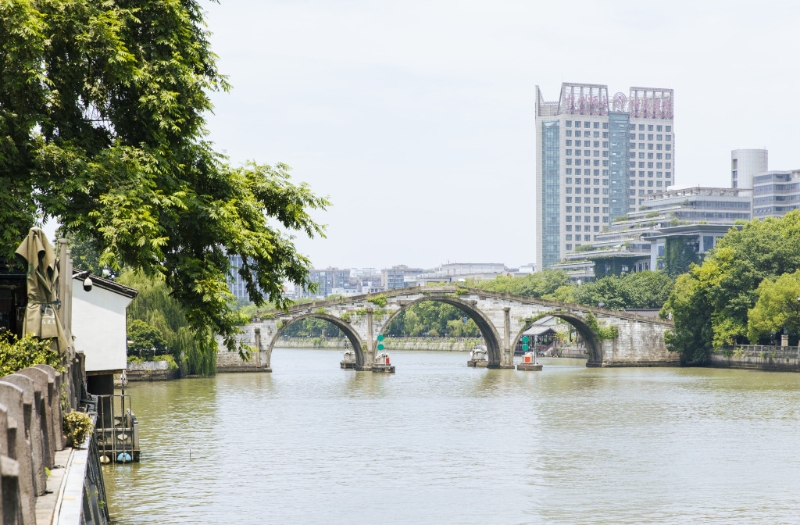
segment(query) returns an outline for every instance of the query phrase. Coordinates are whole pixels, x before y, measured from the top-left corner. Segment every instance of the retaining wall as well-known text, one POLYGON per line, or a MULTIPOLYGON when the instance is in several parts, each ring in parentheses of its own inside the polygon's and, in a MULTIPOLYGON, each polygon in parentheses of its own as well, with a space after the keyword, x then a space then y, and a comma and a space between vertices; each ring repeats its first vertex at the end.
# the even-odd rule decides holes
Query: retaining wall
POLYGON ((180 368, 172 370, 169 369, 169 363, 165 361, 149 361, 141 363, 128 363, 126 374, 128 381, 133 382, 156 381, 162 381, 183 378, 186 374, 184 370, 180 368))
POLYGON ((725 349, 721 351, 712 353, 707 366, 721 368, 751 369, 773 371, 785 371, 800 372, 800 354, 798 347, 784 347, 761 345, 744 345, 725 349))

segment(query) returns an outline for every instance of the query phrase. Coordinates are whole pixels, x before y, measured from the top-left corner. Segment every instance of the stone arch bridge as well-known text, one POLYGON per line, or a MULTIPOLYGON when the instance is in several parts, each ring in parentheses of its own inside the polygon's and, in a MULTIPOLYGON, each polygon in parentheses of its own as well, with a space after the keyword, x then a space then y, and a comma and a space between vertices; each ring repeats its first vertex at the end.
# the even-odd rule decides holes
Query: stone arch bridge
POLYGON ((324 319, 338 327, 348 338, 356 354, 357 370, 370 370, 376 355, 377 337, 405 308, 426 301, 438 301, 457 307, 476 323, 487 347, 490 368, 514 368, 514 350, 522 333, 536 320, 547 315, 558 317, 573 325, 584 340, 589 354, 587 366, 593 367, 678 365, 679 357, 667 350, 664 340, 664 332, 673 326, 671 322, 624 312, 560 303, 481 290, 451 286, 405 288, 379 293, 295 305, 287 311, 276 310, 264 313, 245 328, 241 340, 255 346, 257 331, 261 351, 266 350, 265 360, 259 356, 257 367, 271 370, 271 353, 280 335, 289 325, 306 318, 324 319))

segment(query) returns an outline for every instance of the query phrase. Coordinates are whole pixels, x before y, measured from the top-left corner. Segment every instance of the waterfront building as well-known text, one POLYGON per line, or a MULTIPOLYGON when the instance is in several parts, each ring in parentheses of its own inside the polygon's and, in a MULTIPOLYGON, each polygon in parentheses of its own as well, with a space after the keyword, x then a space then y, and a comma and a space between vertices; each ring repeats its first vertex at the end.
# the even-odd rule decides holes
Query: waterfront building
POLYGON ((625 215, 643 203, 646 196, 674 185, 674 93, 672 89, 631 87, 627 96, 620 92, 609 98, 607 85, 563 83, 558 101, 545 101, 537 85, 535 114, 537 163, 536 168, 536 267, 542 269, 558 262, 568 253, 587 243, 616 217, 625 215))
POLYGON ((317 283, 317 292, 311 292, 306 288, 296 289, 296 293, 297 297, 310 298, 324 298, 333 294, 334 288, 350 288, 350 269, 341 269, 333 267, 329 267, 324 269, 313 269, 309 271, 309 278, 310 282, 317 283))
POLYGON ((567 270, 573 280, 592 280, 588 277, 591 273, 595 278, 660 268, 656 262, 664 255, 664 248, 671 238, 679 239, 694 249, 694 253, 702 257, 737 220, 751 220, 751 199, 749 191, 729 188, 697 187, 667 191, 646 196, 638 210, 618 218, 613 223, 595 236, 595 240, 566 255, 563 262, 555 264, 550 268, 567 270))

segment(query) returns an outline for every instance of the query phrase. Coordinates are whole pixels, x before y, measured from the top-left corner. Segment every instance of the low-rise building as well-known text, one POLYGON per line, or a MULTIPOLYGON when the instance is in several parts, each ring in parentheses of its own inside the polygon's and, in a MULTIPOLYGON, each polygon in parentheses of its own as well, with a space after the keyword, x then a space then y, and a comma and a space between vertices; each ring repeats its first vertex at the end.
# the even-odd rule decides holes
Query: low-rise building
POLYGON ((387 269, 381 270, 381 285, 384 290, 391 290, 405 287, 416 280, 415 277, 423 272, 423 270, 419 268, 411 268, 405 265, 397 265, 387 269))
POLYGON ((790 170, 786 171, 771 171, 753 176, 753 217, 760 219, 768 217, 781 217, 790 211, 800 208, 800 170, 790 170))

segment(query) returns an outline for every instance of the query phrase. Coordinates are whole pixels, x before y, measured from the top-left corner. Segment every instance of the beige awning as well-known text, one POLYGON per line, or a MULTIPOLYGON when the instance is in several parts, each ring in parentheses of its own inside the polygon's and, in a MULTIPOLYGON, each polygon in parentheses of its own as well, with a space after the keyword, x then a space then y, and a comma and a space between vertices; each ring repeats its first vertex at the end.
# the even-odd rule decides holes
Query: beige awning
POLYGON ((54 339, 54 348, 63 354, 67 351, 68 343, 61 323, 55 311, 57 298, 57 291, 56 282, 58 278, 58 272, 55 251, 40 228, 32 228, 25 239, 16 250, 16 254, 26 262, 27 289, 28 301, 23 326, 23 334, 32 333, 41 339, 54 339))

